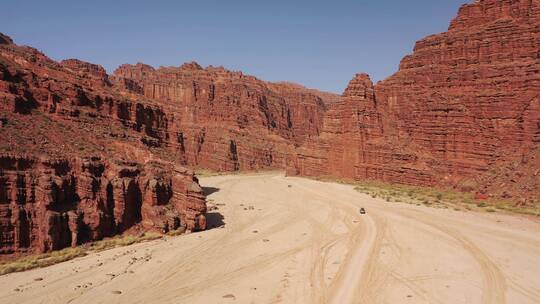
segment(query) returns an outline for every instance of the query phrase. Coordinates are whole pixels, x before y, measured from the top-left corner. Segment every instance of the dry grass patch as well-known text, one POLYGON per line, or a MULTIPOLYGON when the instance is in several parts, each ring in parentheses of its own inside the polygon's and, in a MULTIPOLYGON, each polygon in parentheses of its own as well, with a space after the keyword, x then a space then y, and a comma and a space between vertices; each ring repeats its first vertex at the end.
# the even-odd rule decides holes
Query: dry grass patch
POLYGON ((516 205, 516 202, 492 198, 484 201, 480 201, 476 200, 471 192, 474 188, 471 181, 462 182, 459 187, 460 191, 453 189, 448 189, 432 187, 425 187, 386 183, 377 181, 359 181, 322 176, 323 177, 311 177, 312 179, 327 182, 333 182, 342 184, 353 185, 357 191, 364 193, 374 198, 381 198, 388 202, 403 203, 413 204, 419 206, 423 205, 435 208, 442 208, 446 209, 451 208, 465 212, 470 211, 497 212, 497 210, 505 211, 518 214, 534 216, 540 216, 540 201, 535 201, 528 205, 516 205))
MULTIPOLYGON (((396 202, 420 205, 436 208, 450 208, 463 211, 468 210, 482 211, 492 213, 502 210, 514 213, 529 215, 540 216, 540 204, 536 203, 529 206, 516 206, 514 202, 491 199, 483 201, 479 201, 474 198, 472 193, 461 192, 454 190, 403 185, 395 185, 378 182, 366 181, 368 182, 349 182, 347 183, 355 185, 355 190, 369 195, 373 198, 381 198, 388 202, 396 202)), ((342 180, 337 182, 344 183, 342 180)))
POLYGON ((505 201, 501 201, 495 200, 491 202, 490 201, 490 206, 492 206, 496 209, 510 212, 515 213, 527 215, 540 216, 540 204, 537 202, 529 206, 517 206, 514 204, 509 203, 505 201))
POLYGON ((180 227, 179 229, 170 231, 166 234, 169 236, 178 236, 184 234, 186 232, 186 228, 184 227, 180 227))
POLYGON ((471 194, 466 193, 462 193, 434 188, 409 186, 405 185, 394 185, 378 182, 355 182, 355 190, 369 195, 374 198, 381 198, 388 202, 406 203, 418 205, 423 205, 436 208, 448 208, 448 205, 452 205, 464 202, 470 202, 474 201, 471 194))
POLYGON ((148 232, 150 233, 145 233, 139 236, 128 235, 126 236, 120 236, 108 239, 95 242, 90 244, 89 250, 98 252, 101 251, 117 247, 121 247, 130 245, 136 243, 158 239, 162 238, 164 236, 158 233, 148 232))
POLYGON ((42 254, 32 255, 22 257, 15 260, 0 262, 0 275, 16 272, 24 271, 32 269, 45 267, 74 259, 75 258, 85 256, 92 252, 97 252, 118 247, 127 246, 136 243, 162 238, 162 235, 150 232, 142 234, 139 236, 125 235, 94 242, 71 248, 67 248, 42 254))
POLYGON ((5 262, 0 262, 0 276, 8 273, 17 272, 48 266, 70 260, 78 257, 85 256, 87 251, 85 248, 79 247, 69 248, 42 254, 23 257, 13 261, 5 262))

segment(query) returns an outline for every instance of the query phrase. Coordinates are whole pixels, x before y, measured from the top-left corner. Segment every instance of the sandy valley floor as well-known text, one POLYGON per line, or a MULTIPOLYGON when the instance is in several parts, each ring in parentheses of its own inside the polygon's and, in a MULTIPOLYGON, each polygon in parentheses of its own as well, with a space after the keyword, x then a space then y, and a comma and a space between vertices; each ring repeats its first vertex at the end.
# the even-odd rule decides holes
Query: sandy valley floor
POLYGON ((298 178, 287 178, 278 174, 205 177, 200 181, 212 193, 209 197, 218 208, 209 214, 209 222, 219 227, 206 231, 109 250, 46 268, 0 276, 0 303, 275 303, 540 303, 540 223, 520 217, 455 211, 384 202, 356 192, 352 186, 320 182, 298 178), (367 215, 360 215, 358 209, 362 206, 367 209, 367 215))

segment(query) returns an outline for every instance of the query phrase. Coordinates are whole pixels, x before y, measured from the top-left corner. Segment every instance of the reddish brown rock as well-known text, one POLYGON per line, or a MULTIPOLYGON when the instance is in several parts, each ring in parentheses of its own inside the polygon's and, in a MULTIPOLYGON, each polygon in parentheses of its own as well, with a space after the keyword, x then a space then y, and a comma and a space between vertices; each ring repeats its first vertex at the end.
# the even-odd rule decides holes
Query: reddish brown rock
POLYGON ((344 101, 331 105, 325 119, 321 137, 300 149, 298 157, 289 172, 308 175, 327 175, 359 179, 373 179, 419 185, 458 185, 466 180, 473 181, 476 188, 499 197, 505 192, 526 200, 539 200, 540 180, 531 176, 538 170, 538 160, 540 125, 540 31, 540 1, 480 0, 462 7, 447 32, 430 36, 416 43, 413 54, 404 58, 397 73, 375 86, 375 97, 364 76, 357 76, 349 85, 344 94, 344 101), (508 182, 504 168, 517 168, 523 184, 508 182), (526 159, 526 165, 516 165, 526 159))
POLYGON ((13 42, 13 40, 9 37, 1 33, 0 34, 0 44, 12 44, 13 42))
POLYGON ((298 158, 293 162, 288 174, 298 174, 312 176, 329 176, 352 179, 369 179, 400 183, 407 183, 428 185, 431 178, 428 173, 423 172, 426 166, 415 154, 415 147, 406 142, 399 142, 392 138, 387 138, 384 132, 383 121, 383 115, 379 112, 373 85, 367 74, 358 74, 350 83, 345 92, 341 101, 332 104, 325 116, 323 130, 320 136, 312 139, 298 150, 298 158))
POLYGON ((206 209, 202 192, 192 172, 177 164, 221 170, 281 168, 294 156, 294 147, 319 132, 325 106, 322 98, 307 89, 299 91, 281 84, 269 84, 241 73, 213 67, 204 69, 194 62, 177 68, 154 68, 141 64, 134 66, 124 65, 110 78, 101 66, 74 59, 55 62, 35 49, 16 45, 8 38, 3 38, 0 48, 0 153, 6 156, 6 162, 29 163, 22 168, 9 166, 0 168, 0 194, 3 198, 0 219, 2 230, 1 252, 14 252, 33 250, 47 251, 136 229, 165 231, 183 226, 191 230, 204 229, 206 209), (16 197, 21 190, 29 199, 18 201, 16 197), (21 239, 17 239, 19 231, 27 231, 21 239), (11 185, 22 183, 17 189, 11 185))
POLYGON ((197 217, 203 216, 205 208, 202 192, 191 172, 181 169, 170 170, 166 164, 148 163, 143 166, 135 164, 109 164, 98 158, 68 160, 64 159, 32 158, 8 155, 0 155, 0 203, 1 253, 10 253, 37 249, 42 252, 78 245, 90 241, 117 234, 133 228, 165 232, 176 229, 182 225, 194 230, 204 229, 204 221, 197 217))
POLYGON ((204 229, 206 208, 202 192, 193 173, 177 164, 225 171, 266 168, 286 168, 292 174, 376 180, 417 185, 450 185, 464 191, 473 191, 478 198, 499 197, 515 201, 521 205, 534 204, 540 192, 540 4, 538 0, 480 0, 462 7, 447 32, 427 37, 417 43, 412 54, 404 58, 397 73, 374 86, 366 74, 357 74, 341 97, 319 92, 288 83, 267 83, 254 77, 216 67, 203 68, 195 63, 157 69, 143 64, 120 66, 111 77, 100 66, 73 59, 55 62, 33 48, 14 45, 9 37, 0 34, 0 252, 58 249, 134 229, 167 231, 182 226, 195 230, 204 229))
MULTIPOLYGON (((281 81, 283 82, 269 83, 274 89, 283 92, 289 92, 293 94, 303 95, 307 96, 309 95, 313 95, 318 97, 322 100, 325 105, 329 105, 333 103, 337 102, 341 100, 342 96, 337 94, 326 92, 320 91, 315 89, 311 89, 296 83, 291 82, 281 81)), ((307 98, 312 98, 311 96, 307 98)))
POLYGON ((165 138, 167 119, 160 105, 141 99, 127 99, 114 89, 102 67, 77 60, 70 60, 56 63, 34 49, 4 43, 0 48, 0 149, 0 253, 12 253, 56 250, 128 231, 152 230, 164 232, 182 227, 192 230, 205 229, 205 197, 192 171, 175 165, 174 159, 168 158, 166 150, 161 148, 161 137, 165 138))
POLYGON ((136 65, 123 65, 114 72, 114 79, 117 84, 137 96, 142 95, 167 107, 169 144, 173 147, 175 155, 183 164, 223 171, 268 168, 284 168, 288 160, 294 156, 294 145, 300 145, 307 137, 319 134, 325 107, 323 99, 311 91, 292 88, 284 84, 270 84, 239 72, 232 72, 220 67, 209 67, 205 69, 195 63, 184 64, 180 67, 162 67, 158 69, 140 63, 136 65))
MULTIPOLYGON (((79 77, 83 79, 87 78, 98 82, 102 85, 106 86, 110 86, 110 84, 107 73, 103 67, 76 59, 70 59, 59 62, 63 67, 75 73, 79 77)), ((84 83, 91 86, 92 82, 84 83)))

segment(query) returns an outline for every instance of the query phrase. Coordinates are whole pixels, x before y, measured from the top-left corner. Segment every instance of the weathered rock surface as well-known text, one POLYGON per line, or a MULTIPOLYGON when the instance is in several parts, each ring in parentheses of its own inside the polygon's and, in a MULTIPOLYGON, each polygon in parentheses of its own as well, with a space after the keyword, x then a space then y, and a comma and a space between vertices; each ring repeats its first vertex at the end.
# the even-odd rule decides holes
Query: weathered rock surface
POLYGON ((192 230, 205 229, 206 199, 192 171, 176 165, 160 147, 159 134, 167 123, 160 105, 141 99, 128 99, 114 89, 103 67, 77 60, 68 60, 58 63, 49 59, 35 49, 14 45, 9 38, 1 38, 8 42, 0 46, 0 253, 43 252, 76 245, 129 231, 136 232, 150 230, 164 232, 182 227, 192 230))
POLYGON ((350 83, 343 96, 342 100, 332 104, 325 116, 323 132, 318 138, 314 138, 298 149, 298 157, 292 164, 289 173, 313 176, 329 176, 352 179, 364 179, 383 180, 388 182, 417 184, 424 185, 430 184, 430 176, 422 171, 427 167, 415 154, 415 147, 405 142, 399 144, 386 136, 383 124, 384 114, 380 112, 378 106, 373 85, 367 74, 358 74, 350 83))
POLYGON ((13 42, 11 38, 1 33, 0 34, 0 44, 12 44, 13 42))
POLYGON ((73 246, 110 236, 135 228, 165 232, 179 228, 183 224, 189 229, 204 229, 204 198, 193 174, 181 168, 170 169, 159 163, 148 163, 143 166, 133 163, 111 164, 98 158, 69 160, 63 159, 35 158, 7 155, 1 155, 0 160, 0 253, 10 253, 37 249, 42 252, 73 246))
POLYGON ((540 130, 540 1, 497 0, 481 0, 463 6, 445 33, 430 36, 416 43, 413 53, 402 60, 399 71, 373 88, 365 75, 361 75, 352 80, 344 94, 344 100, 330 106, 320 137, 301 148, 297 159, 292 164, 290 172, 305 175, 326 175, 359 179, 372 179, 418 185, 457 185, 461 183, 474 184, 474 190, 494 196, 511 195, 531 201, 539 198, 540 180, 537 176, 540 130), (509 168, 515 168, 520 178, 508 178, 509 168))
POLYGON ((111 76, 100 66, 74 59, 55 62, 31 47, 18 46, 7 36, 0 33, 0 252, 48 251, 136 229, 164 231, 182 226, 193 230, 205 228, 205 203, 204 196, 192 172, 177 165, 228 171, 267 168, 286 168, 290 174, 340 177, 429 186, 448 185, 486 197, 494 196, 529 204, 540 200, 540 0, 480 0, 462 7, 447 32, 427 37, 417 42, 413 53, 403 59, 397 73, 374 86, 366 73, 356 75, 341 97, 288 83, 268 83, 251 76, 217 67, 203 68, 194 62, 175 67, 154 68, 144 64, 122 65, 111 76))
POLYGON ((5 164, 0 167, 0 228, 0 252, 13 252, 32 250, 48 251, 136 229, 164 231, 182 226, 192 230, 204 229, 206 208, 203 194, 192 172, 174 164, 225 171, 266 168, 282 168, 295 156, 294 149, 310 137, 319 134, 326 102, 336 96, 286 84, 271 84, 240 73, 212 67, 204 69, 194 62, 175 68, 171 67, 155 69, 143 64, 123 65, 110 77, 101 66, 74 59, 54 62, 34 48, 15 45, 9 37, 2 35, 0 47, 0 154, 5 164), (24 199, 19 199, 19 193, 25 193, 24 199))
POLYGON ((294 156, 294 146, 302 144, 306 138, 319 133, 325 106, 322 98, 310 91, 291 88, 284 84, 270 84, 239 72, 232 72, 220 67, 209 67, 204 69, 195 63, 184 64, 180 67, 162 67, 158 69, 140 63, 136 65, 123 65, 114 72, 114 80, 121 86, 135 95, 154 100, 164 105, 170 105, 166 112, 169 123, 164 132, 169 134, 169 143, 183 164, 223 171, 269 168, 284 168, 288 160, 294 156))

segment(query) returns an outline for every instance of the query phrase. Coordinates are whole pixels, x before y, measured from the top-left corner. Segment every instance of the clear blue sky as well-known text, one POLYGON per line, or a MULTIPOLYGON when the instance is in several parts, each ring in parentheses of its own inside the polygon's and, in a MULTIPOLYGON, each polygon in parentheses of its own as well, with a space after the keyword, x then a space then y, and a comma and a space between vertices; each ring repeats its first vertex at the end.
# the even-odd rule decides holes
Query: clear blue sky
POLYGON ((293 81, 313 88, 340 93, 356 72, 368 72, 375 81, 386 78, 396 71, 401 58, 412 51, 415 41, 427 35, 445 31, 460 5, 473 0, 358 0, 354 1, 282 0, 237 0, 145 1, 134 0, 38 1, 13 0, 3 2, 0 14, 0 31, 12 37, 16 43, 34 46, 55 60, 77 58, 102 65, 111 73, 121 63, 143 62, 157 67, 161 65, 176 65, 195 60, 204 66, 213 65, 241 71, 269 81, 293 81))

